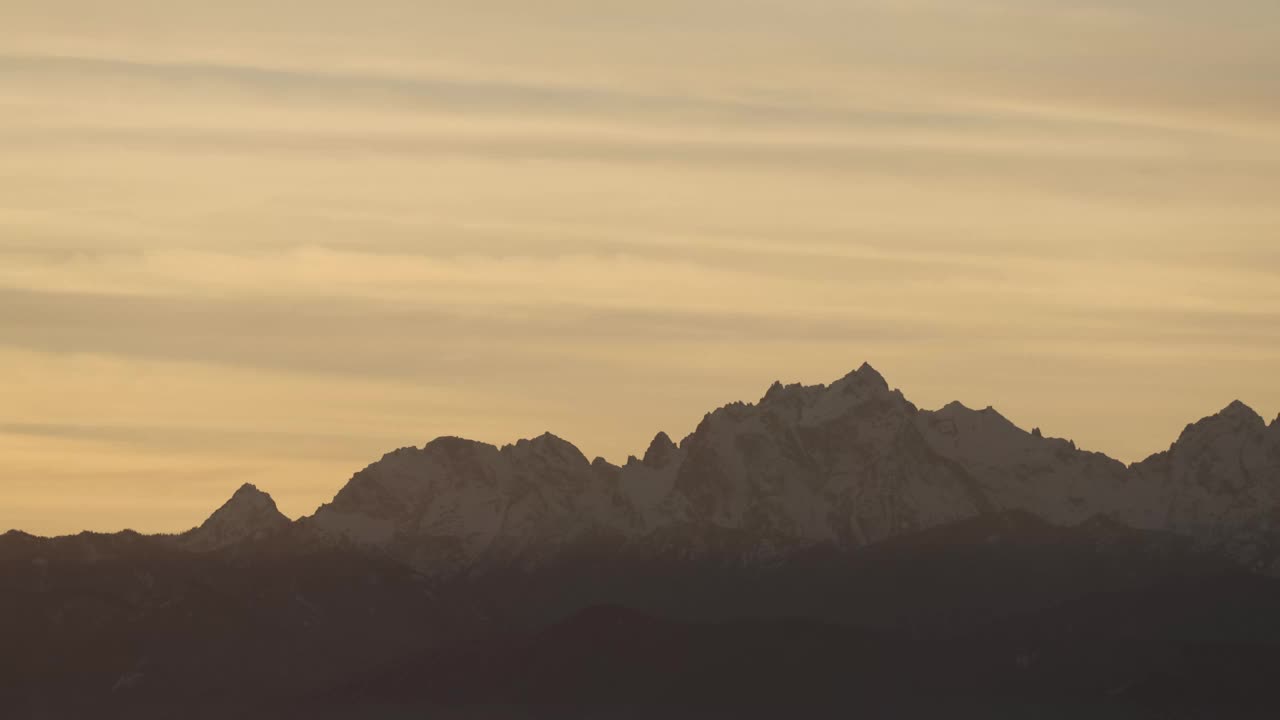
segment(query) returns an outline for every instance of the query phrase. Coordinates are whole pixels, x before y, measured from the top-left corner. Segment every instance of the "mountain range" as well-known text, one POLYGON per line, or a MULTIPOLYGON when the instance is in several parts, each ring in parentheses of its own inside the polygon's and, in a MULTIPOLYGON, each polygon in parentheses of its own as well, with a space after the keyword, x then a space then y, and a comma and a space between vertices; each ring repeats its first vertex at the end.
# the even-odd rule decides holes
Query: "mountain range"
POLYGON ((450 437, 389 453, 359 472, 313 515, 289 521, 265 492, 246 484, 200 526, 180 535, 91 534, 45 539, 11 531, 0 538, 0 628, 10 640, 0 651, 0 707, 15 717, 129 716, 199 716, 412 717, 476 711, 459 717, 625 717, 684 712, 699 717, 798 703, 887 713, 919 701, 919 717, 939 717, 936 702, 987 717, 1044 705, 1170 714, 1207 704, 1244 713, 1273 711, 1257 673, 1280 666, 1280 624, 1267 609, 1280 595, 1280 417, 1269 424, 1240 401, 1186 427, 1169 449, 1131 466, 1013 424, 991 408, 918 409, 868 364, 829 385, 774 384, 756 403, 733 403, 712 411, 679 443, 659 432, 643 455, 614 466, 549 433, 502 447, 450 437), (743 665, 742 652, 763 658, 743 665))
MULTIPOLYGON (((385 549, 433 577, 470 573, 505 564, 539 565, 583 539, 598 544, 676 546, 688 553, 704 552, 715 535, 738 534, 743 561, 770 562, 800 549, 827 544, 850 549, 989 512, 1024 511, 1057 525, 1071 526, 1101 516, 1134 528, 1167 531, 1231 551, 1243 562, 1269 572, 1280 572, 1273 546, 1280 519, 1280 418, 1269 424, 1240 401, 1187 427, 1168 450, 1128 467, 1104 455, 1078 449, 1073 442, 1019 429, 991 407, 975 411, 955 402, 933 411, 918 409, 868 364, 828 386, 773 385, 757 403, 733 403, 711 412, 679 445, 659 432, 643 455, 619 467, 599 458, 590 462, 574 444, 550 434, 500 447, 458 438, 439 438, 420 448, 399 449, 359 472, 318 512, 297 522, 300 529, 316 536, 385 549)), ((244 487, 231 502, 191 535, 198 547, 211 547, 282 528, 279 513, 258 514, 268 501, 244 487)))

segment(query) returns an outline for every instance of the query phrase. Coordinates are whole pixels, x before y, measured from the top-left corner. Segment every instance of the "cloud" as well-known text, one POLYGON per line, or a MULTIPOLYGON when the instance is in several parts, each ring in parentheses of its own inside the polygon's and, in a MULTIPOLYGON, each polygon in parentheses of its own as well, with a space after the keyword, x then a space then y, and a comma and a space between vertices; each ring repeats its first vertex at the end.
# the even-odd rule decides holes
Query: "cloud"
POLYGON ((423 109, 490 114, 519 112, 526 116, 551 115, 621 117, 733 123, 751 126, 789 125, 884 129, 997 129, 1014 124, 1044 124, 1051 128, 1065 126, 1050 119, 994 117, 975 112, 890 109, 807 102, 763 102, 747 98, 711 97, 688 94, 656 94, 589 86, 522 83, 488 80, 329 71, 308 71, 260 66, 189 62, 159 62, 96 57, 79 57, 0 54, 0 78, 46 88, 66 85, 77 90, 106 87, 115 92, 134 90, 167 95, 170 100, 216 98, 224 102, 258 102, 270 105, 330 106, 423 109))
POLYGON ((1164 446, 1185 422, 1240 396, 1262 408, 1279 406, 1278 361, 1280 113, 1275 2, 978 0, 701 0, 426 3, 403 0, 230 0, 214 4, 11 0, 0 36, 0 368, 6 380, 0 430, 0 530, 30 515, 48 527, 144 525, 168 530, 197 520, 244 480, 258 481, 297 515, 330 496, 352 471, 388 449, 448 432, 499 443, 551 429, 615 460, 640 450, 659 427, 679 436, 716 404, 757 397, 772 380, 827 382, 869 359, 921 405, 994 403, 1021 421, 1131 459, 1164 446), (83 497, 87 515, 57 503, 83 497))

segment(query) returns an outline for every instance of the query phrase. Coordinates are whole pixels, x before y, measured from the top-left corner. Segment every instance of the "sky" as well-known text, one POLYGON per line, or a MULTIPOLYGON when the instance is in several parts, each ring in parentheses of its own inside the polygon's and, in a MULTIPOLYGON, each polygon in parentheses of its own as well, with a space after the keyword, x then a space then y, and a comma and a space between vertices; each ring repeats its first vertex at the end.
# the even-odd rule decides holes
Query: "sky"
POLYGON ((49 534, 94 530, 178 531, 196 525, 245 481, 270 492, 289 516, 309 515, 355 472, 391 450, 450 434, 501 444, 550 431, 616 463, 642 451, 659 429, 681 438, 715 406, 758 399, 772 381, 827 383, 868 361, 921 408, 959 400, 1129 462, 1167 448, 1185 425, 1240 398, 1270 420, 1280 409, 1280 6, 1272 0, 969 0, 453 0, 221 0, 0 0, 0 527, 49 534))

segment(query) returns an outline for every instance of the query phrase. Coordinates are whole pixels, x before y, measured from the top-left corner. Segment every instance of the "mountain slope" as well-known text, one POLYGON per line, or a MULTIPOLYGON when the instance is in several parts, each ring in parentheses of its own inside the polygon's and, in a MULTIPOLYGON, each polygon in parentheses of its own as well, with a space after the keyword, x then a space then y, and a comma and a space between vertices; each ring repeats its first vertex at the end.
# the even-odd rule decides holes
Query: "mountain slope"
POLYGON ((1208 544, 1224 546, 1250 567, 1280 574, 1280 417, 1268 425, 1256 412, 1237 400, 1217 414, 1188 425, 1170 449, 1133 466, 1129 480, 1136 498, 1125 507, 1122 517, 1136 527, 1157 527, 1199 538, 1208 544))
POLYGON ((802 549, 824 545, 853 548, 986 513, 1018 509, 1061 525, 1075 525, 1101 514, 1143 529, 1168 530, 1232 549, 1241 558, 1266 569, 1276 564, 1271 537, 1280 513, 1280 422, 1268 426, 1239 402, 1189 428, 1171 450, 1130 468, 1101 454, 1082 451, 1071 442, 1021 430, 991 408, 975 411, 955 402, 933 412, 917 408, 867 364, 828 386, 772 385, 758 403, 733 403, 707 414, 695 430, 677 444, 660 432, 642 457, 617 468, 601 459, 590 462, 571 444, 550 434, 501 448, 456 438, 440 438, 423 447, 398 450, 357 474, 331 502, 300 523, 319 536, 385 548, 423 570, 443 576, 470 573, 505 564, 537 567, 585 542, 611 547, 681 548, 684 553, 723 552, 749 562, 770 563, 802 549))

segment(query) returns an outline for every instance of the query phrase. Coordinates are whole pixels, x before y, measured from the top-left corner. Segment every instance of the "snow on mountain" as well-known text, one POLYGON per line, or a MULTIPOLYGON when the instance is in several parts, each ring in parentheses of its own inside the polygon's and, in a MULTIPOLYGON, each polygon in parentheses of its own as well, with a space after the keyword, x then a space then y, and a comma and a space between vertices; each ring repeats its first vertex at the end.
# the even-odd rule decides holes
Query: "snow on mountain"
POLYGON ((757 403, 734 402, 710 413, 679 445, 660 432, 642 457, 617 468, 601 459, 590 462, 571 443, 549 434, 500 448, 457 438, 440 438, 423 447, 394 451, 356 475, 337 496, 303 524, 325 536, 391 548, 424 570, 449 574, 500 561, 535 565, 583 540, 643 545, 652 538, 698 545, 696 538, 729 531, 749 539, 744 555, 758 558, 817 544, 855 547, 990 512, 1024 510, 1056 524, 1075 525, 1102 514, 1141 528, 1173 530, 1212 542, 1233 542, 1269 564, 1270 540, 1258 539, 1280 526, 1280 420, 1270 426, 1240 402, 1189 427, 1171 449, 1130 468, 1104 455, 1082 451, 1072 442, 1022 430, 991 408, 975 411, 955 402, 935 411, 919 410, 868 364, 826 387, 774 384, 757 403))
POLYGON ((1027 511, 1057 524, 1074 525, 1098 514, 1114 512, 1122 504, 1117 493, 1123 485, 1126 471, 1124 465, 1101 454, 1079 451, 1073 442, 1026 432, 1016 426, 990 407, 975 411, 955 402, 937 411, 921 413, 917 425, 931 451, 955 465, 957 470, 967 476, 977 496, 984 498, 985 509, 1027 511))
POLYGON ((1187 426, 1170 449, 1133 466, 1130 480, 1142 502, 1133 502, 1125 514, 1125 521, 1138 527, 1165 529, 1232 548, 1239 557, 1254 566, 1280 570, 1280 421, 1268 425, 1255 411, 1237 400, 1218 413, 1187 426))
POLYGON ((548 433, 537 438, 502 447, 456 438, 439 438, 422 447, 397 450, 357 474, 336 497, 305 522, 308 528, 363 544, 395 544, 405 548, 417 566, 445 573, 463 570, 487 555, 510 557, 532 549, 549 549, 588 530, 603 528, 623 532, 635 527, 634 509, 619 492, 617 467, 590 463, 575 446, 548 433))
POLYGON ((675 444, 666 433, 660 432, 655 436, 642 460, 636 460, 633 456, 618 472, 619 493, 624 501, 630 506, 631 514, 637 521, 634 527, 638 528, 653 527, 671 516, 671 511, 662 503, 670 497, 675 485, 677 475, 687 454, 675 444))
POLYGON ((259 539, 283 530, 291 525, 289 518, 280 513, 272 497, 251 484, 246 483, 239 488, 226 503, 217 510, 200 526, 180 536, 180 542, 186 547, 196 550, 213 550, 248 540, 259 539))

